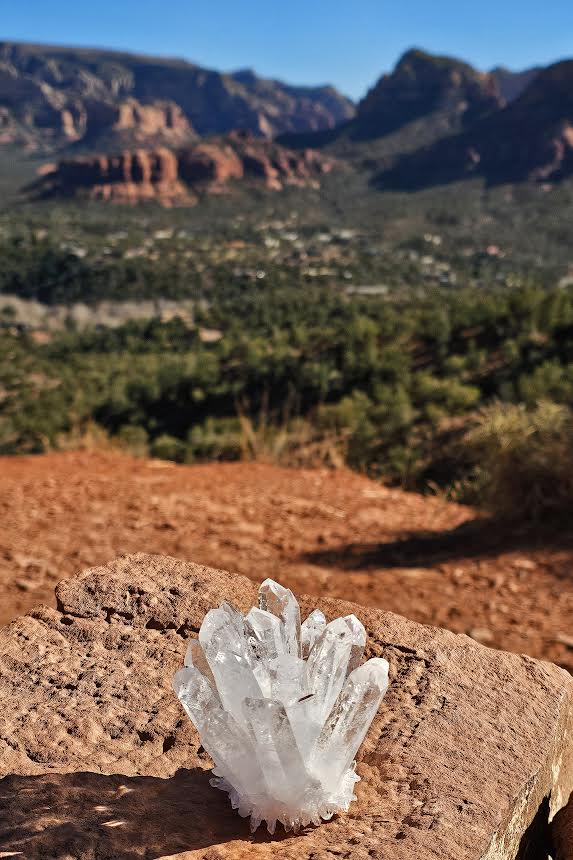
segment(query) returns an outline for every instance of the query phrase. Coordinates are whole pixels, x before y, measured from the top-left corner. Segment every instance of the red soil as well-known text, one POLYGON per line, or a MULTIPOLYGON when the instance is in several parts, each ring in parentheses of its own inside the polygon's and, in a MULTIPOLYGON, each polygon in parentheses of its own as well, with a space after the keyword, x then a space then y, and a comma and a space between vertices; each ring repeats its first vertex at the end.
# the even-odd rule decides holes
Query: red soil
POLYGON ((524 530, 507 532, 478 517, 472 509, 388 488, 348 471, 290 470, 256 464, 217 464, 186 467, 155 460, 137 460, 118 455, 82 452, 0 459, 0 625, 40 602, 53 603, 53 587, 58 580, 131 551, 163 553, 246 574, 258 582, 269 575, 298 591, 344 598, 397 612, 416 620, 469 634, 485 644, 547 658, 573 671, 573 537, 534 537, 524 530))

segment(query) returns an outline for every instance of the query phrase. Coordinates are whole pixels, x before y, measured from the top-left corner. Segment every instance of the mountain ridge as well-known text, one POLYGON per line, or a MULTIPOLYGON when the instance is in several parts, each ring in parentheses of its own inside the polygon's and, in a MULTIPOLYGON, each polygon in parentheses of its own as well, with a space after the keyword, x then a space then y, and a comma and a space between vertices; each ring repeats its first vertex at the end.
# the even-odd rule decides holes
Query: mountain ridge
MULTIPOLYGON (((225 133, 241 127, 262 137, 271 137, 286 131, 316 130, 333 126, 353 115, 354 109, 350 100, 330 86, 300 87, 254 76, 250 80, 209 69, 179 58, 163 58, 106 49, 57 46, 0 41, 0 144, 18 143, 31 150, 83 145, 98 146, 99 133, 109 146, 116 130, 117 112, 124 110, 127 101, 141 114, 147 108, 177 107, 187 127, 183 136, 190 140, 197 136, 225 133)), ((165 121, 163 129, 158 125, 148 145, 173 144, 170 124, 165 121)), ((139 128, 138 143, 145 143, 146 133, 139 128)))
POLYGON ((564 60, 542 69, 535 67, 515 73, 501 67, 482 73, 454 57, 439 56, 414 48, 404 53, 392 71, 382 76, 358 104, 355 117, 334 129, 298 135, 286 134, 279 140, 292 147, 320 149, 374 173, 373 186, 382 190, 414 190, 481 176, 489 183, 532 181, 558 181, 573 173, 573 60, 564 60))
POLYGON ((504 103, 495 78, 491 73, 478 71, 466 62, 453 57, 433 55, 418 48, 411 48, 402 55, 392 70, 382 75, 358 103, 354 117, 332 129, 325 129, 315 133, 285 134, 279 138, 283 144, 299 148, 325 148, 336 156, 357 160, 377 161, 388 164, 404 154, 432 144, 438 139, 457 133, 478 118, 502 108, 504 103))
POLYGON ((518 97, 502 110, 483 118, 462 132, 401 158, 390 170, 382 172, 376 179, 380 187, 413 189, 460 180, 469 176, 483 176, 489 184, 530 180, 539 181, 558 181, 573 173, 573 60, 563 60, 540 71, 518 97))
POLYGON ((500 65, 486 73, 455 57, 432 54, 417 47, 405 51, 391 71, 380 76, 356 107, 332 86, 304 87, 260 77, 250 67, 222 73, 176 57, 159 57, 97 48, 56 46, 0 41, 0 146, 14 145, 54 157, 131 153, 165 148, 177 152, 197 145, 199 140, 228 134, 239 129, 295 150, 320 150, 374 176, 374 187, 405 189, 434 185, 482 174, 489 183, 535 179, 558 180, 572 172, 573 114, 569 96, 573 82, 573 61, 562 61, 547 67, 512 71, 500 65), (561 90, 551 78, 557 68, 566 80, 561 90))

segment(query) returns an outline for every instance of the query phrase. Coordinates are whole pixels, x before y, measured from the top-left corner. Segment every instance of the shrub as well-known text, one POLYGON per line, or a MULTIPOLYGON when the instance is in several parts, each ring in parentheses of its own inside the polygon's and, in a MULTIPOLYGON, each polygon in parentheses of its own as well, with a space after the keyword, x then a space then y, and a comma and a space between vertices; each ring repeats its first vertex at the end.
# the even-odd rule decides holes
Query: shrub
POLYGON ((134 425, 125 425, 120 428, 115 440, 119 448, 126 451, 136 457, 145 457, 148 453, 148 435, 144 427, 134 425))
POLYGON ((479 402, 480 392, 477 387, 464 384, 453 378, 442 379, 425 372, 419 372, 414 381, 414 399, 419 402, 425 414, 430 420, 435 422, 441 418, 450 415, 459 415, 467 412, 479 402))
POLYGON ((154 439, 150 447, 151 456, 161 459, 170 460, 177 462, 184 462, 186 451, 186 444, 181 440, 168 434, 163 434, 154 439))
POLYGON ((529 375, 520 377, 518 386, 520 397, 527 405, 532 405, 539 400, 548 398, 559 403, 569 403, 573 401, 573 365, 562 365, 559 361, 554 360, 545 362, 539 366, 529 375))
POLYGON ((477 425, 465 436, 465 445, 476 464, 473 478, 466 489, 466 499, 481 503, 497 516, 507 520, 541 520, 551 517, 570 516, 573 511, 573 412, 569 407, 542 400, 530 411, 523 405, 495 405, 482 410, 477 425))
MULTIPOLYGON (((59 450, 86 450, 90 451, 99 450, 109 450, 113 447, 108 434, 105 429, 92 420, 85 422, 75 422, 68 432, 57 434, 54 447, 59 450)), ((44 450, 49 450, 51 446, 46 441, 44 450)))
POLYGON ((243 453, 243 447, 240 420, 236 417, 225 417, 219 418, 209 417, 203 423, 192 428, 188 435, 185 459, 187 463, 198 461, 220 460, 227 461, 240 460, 243 453))

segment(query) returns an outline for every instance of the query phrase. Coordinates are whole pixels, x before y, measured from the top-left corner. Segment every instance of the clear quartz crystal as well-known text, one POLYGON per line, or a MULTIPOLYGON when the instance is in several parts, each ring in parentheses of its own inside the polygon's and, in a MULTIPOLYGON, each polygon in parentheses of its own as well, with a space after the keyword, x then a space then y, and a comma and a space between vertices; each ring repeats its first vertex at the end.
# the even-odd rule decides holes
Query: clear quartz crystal
POLYGON ((250 816, 253 832, 264 819, 271 834, 280 821, 288 832, 348 810, 357 780, 355 758, 388 686, 388 662, 378 657, 361 664, 366 641, 366 630, 354 614, 327 623, 323 613, 315 609, 301 626, 299 605, 291 591, 268 579, 260 587, 258 604, 245 617, 228 602, 206 614, 197 639, 189 641, 184 668, 175 674, 173 686, 185 710, 199 732, 202 745, 214 761, 212 785, 228 793, 233 807, 244 817, 250 816))
POLYGON ((348 674, 359 666, 362 658, 366 643, 367 638, 365 629, 363 625, 356 616, 352 614, 344 617, 344 620, 351 631, 352 637, 351 652, 348 665, 348 674))
POLYGON ((326 619, 323 613, 316 608, 301 625, 302 656, 306 660, 316 640, 324 630, 326 626, 326 619))
POLYGON ((279 618, 283 623, 284 634, 287 652, 299 657, 301 656, 301 634, 300 611, 298 603, 291 590, 285 588, 271 579, 267 579, 261 585, 259 591, 259 603, 260 609, 268 611, 279 618))
POLYGON ((216 682, 199 640, 191 639, 189 642, 184 662, 184 667, 194 667, 206 677, 212 687, 216 692, 216 682))

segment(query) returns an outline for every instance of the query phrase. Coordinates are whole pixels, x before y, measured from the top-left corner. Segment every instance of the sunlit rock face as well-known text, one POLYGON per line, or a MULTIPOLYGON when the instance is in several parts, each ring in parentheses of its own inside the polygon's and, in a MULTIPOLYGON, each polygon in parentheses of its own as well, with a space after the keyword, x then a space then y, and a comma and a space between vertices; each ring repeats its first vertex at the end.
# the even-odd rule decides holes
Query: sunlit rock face
POLYGON ((206 613, 197 640, 190 641, 183 668, 175 675, 173 686, 183 706, 199 733, 201 742, 215 763, 211 785, 228 792, 233 807, 244 817, 251 815, 252 832, 264 819, 271 834, 279 820, 287 831, 332 817, 334 813, 348 810, 357 780, 354 759, 388 686, 388 662, 376 657, 360 665, 366 641, 365 628, 353 614, 327 623, 323 613, 316 609, 301 625, 299 605, 291 591, 268 579, 259 588, 259 604, 244 616, 228 602, 206 613))

